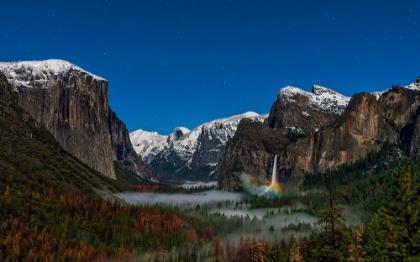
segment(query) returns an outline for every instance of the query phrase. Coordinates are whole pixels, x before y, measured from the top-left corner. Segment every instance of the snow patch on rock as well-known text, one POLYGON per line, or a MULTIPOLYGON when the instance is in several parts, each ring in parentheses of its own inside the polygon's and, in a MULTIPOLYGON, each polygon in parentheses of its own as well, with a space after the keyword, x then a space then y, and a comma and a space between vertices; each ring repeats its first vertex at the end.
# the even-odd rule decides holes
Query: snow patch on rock
POLYGON ((56 59, 48 59, 50 60, 36 61, 5 62, 0 62, 0 69, 6 76, 10 83, 17 87, 26 87, 30 88, 36 84, 46 88, 54 84, 52 80, 57 78, 57 76, 61 76, 66 74, 73 70, 82 72, 90 75, 93 79, 101 81, 106 81, 106 79, 93 74, 67 61, 56 59))
POLYGON ((406 86, 405 87, 405 88, 413 90, 420 91, 420 77, 419 79, 412 83, 406 86))
POLYGON ((371 93, 374 97, 375 95, 375 97, 377 101, 380 97, 385 91, 376 91, 371 93))
POLYGON ((287 103, 296 103, 296 96, 299 95, 307 97, 309 101, 310 106, 314 109, 316 109, 334 113, 340 115, 348 104, 350 98, 328 88, 317 85, 313 85, 311 93, 303 90, 297 87, 287 86, 281 89, 278 94, 278 98, 281 99, 287 103))

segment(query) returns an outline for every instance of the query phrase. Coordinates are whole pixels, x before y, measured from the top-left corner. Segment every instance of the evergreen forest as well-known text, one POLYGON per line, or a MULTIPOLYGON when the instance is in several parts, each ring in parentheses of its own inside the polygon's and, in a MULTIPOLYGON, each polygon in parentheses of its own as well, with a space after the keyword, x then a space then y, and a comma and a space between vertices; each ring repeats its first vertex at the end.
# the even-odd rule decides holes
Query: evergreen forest
MULTIPOLYGON (((307 174, 302 188, 289 188, 279 197, 268 197, 253 195, 245 195, 239 200, 216 201, 209 204, 185 206, 156 204, 130 205, 115 194, 123 191, 129 187, 121 185, 93 170, 62 149, 49 132, 17 106, 1 104, 0 133, 0 261, 229 261, 420 261, 420 183, 418 177, 420 162, 403 158, 397 145, 385 144, 380 151, 368 153, 367 157, 333 171, 322 174, 307 174), (280 225, 275 222, 277 215, 289 216, 293 214, 304 214, 318 218, 314 223, 298 221, 280 225), (228 215, 221 210, 259 210, 268 209, 261 217, 244 215, 228 215), (354 214, 350 220, 348 214, 354 214)), ((149 190, 170 193, 179 193, 182 189, 170 186, 160 187, 151 185, 129 189, 133 191, 149 190)), ((185 189, 184 194, 206 194, 208 187, 191 190, 185 189)))

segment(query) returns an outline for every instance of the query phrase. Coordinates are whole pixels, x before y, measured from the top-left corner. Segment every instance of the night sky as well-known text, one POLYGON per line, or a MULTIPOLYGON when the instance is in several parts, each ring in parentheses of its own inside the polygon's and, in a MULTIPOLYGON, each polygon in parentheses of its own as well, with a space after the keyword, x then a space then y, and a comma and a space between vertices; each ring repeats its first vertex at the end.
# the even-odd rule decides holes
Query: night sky
POLYGON ((289 1, 250 0, 166 1, 153 0, 123 1, 17 1, 1 1, 0 15, 1 19, 0 61, 64 59, 109 80, 110 105, 127 125, 130 132, 139 129, 167 134, 171 133, 176 126, 183 126, 191 129, 204 122, 249 111, 268 113, 281 87, 291 85, 310 91, 312 84, 325 86, 349 96, 362 91, 368 92, 384 90, 394 84, 407 85, 420 76, 420 1, 373 0, 289 1))

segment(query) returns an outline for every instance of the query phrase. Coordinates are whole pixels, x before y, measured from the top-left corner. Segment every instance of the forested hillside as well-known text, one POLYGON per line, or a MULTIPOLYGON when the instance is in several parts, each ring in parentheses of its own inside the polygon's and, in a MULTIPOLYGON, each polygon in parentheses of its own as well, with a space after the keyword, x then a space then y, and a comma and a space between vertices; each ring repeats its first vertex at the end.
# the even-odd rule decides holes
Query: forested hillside
POLYGON ((280 197, 248 196, 236 201, 214 201, 209 204, 183 207, 162 205, 128 205, 112 193, 122 192, 123 187, 113 180, 104 176, 81 162, 62 148, 50 133, 17 105, 11 88, 0 74, 0 261, 205 261, 384 261, 420 261, 420 184, 418 178, 419 162, 401 158, 401 148, 396 145, 384 144, 379 152, 371 152, 351 165, 344 165, 335 171, 321 174, 307 174, 302 188, 285 190, 280 197), (302 212, 317 216, 319 221, 314 224, 295 222, 282 226, 273 226, 277 215, 287 215, 302 212), (269 211, 260 218, 247 216, 230 216, 214 211, 228 209, 240 211, 264 208, 278 208, 277 213, 269 211), (360 217, 359 223, 351 225, 346 216, 346 208, 360 217))
POLYGON ((64 150, 48 131, 14 103, 11 87, 1 78, 2 99, 0 103, 0 255, 0 261, 90 261, 96 259, 102 260, 111 257, 118 257, 123 261, 141 251, 154 249, 158 247, 169 249, 181 240, 185 240, 189 232, 184 226, 192 223, 174 211, 157 208, 145 208, 123 207, 117 203, 112 193, 121 191, 122 187, 113 180, 92 169, 64 150))

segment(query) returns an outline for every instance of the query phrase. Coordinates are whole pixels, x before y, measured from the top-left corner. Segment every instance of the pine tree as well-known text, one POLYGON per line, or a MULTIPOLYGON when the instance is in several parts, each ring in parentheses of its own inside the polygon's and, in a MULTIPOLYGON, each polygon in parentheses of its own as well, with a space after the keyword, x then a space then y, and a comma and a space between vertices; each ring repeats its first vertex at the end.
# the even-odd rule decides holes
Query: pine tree
POLYGON ((252 242, 251 257, 251 261, 254 262, 264 262, 264 255, 263 257, 264 250, 263 246, 261 242, 254 238, 253 237, 252 242))
POLYGON ((416 175, 417 171, 409 160, 405 158, 401 162, 398 170, 392 172, 393 186, 389 194, 387 205, 379 209, 367 226, 364 236, 366 256, 366 261, 378 261, 378 257, 383 261, 420 261, 420 184, 416 175))
POLYGON ((251 237, 246 237, 245 239, 244 248, 245 252, 244 253, 245 257, 246 258, 241 261, 249 261, 250 259, 250 257, 252 249, 252 242, 250 238, 251 237))
POLYGON ((350 235, 349 234, 344 223, 344 218, 342 214, 342 208, 338 206, 334 198, 331 182, 331 176, 330 173, 327 177, 327 195, 328 199, 325 209, 320 211, 318 223, 320 226, 320 231, 312 233, 309 242, 307 253, 308 260, 313 261, 319 261, 332 262, 345 261, 349 256, 350 235))
POLYGON ((239 261, 244 261, 246 260, 246 256, 245 241, 242 235, 239 240, 238 245, 236 251, 236 260, 239 261))
POLYGON ((227 239, 226 246, 225 251, 226 249, 226 260, 229 262, 231 262, 235 260, 236 254, 236 248, 234 243, 231 244, 229 239, 227 239))
POLYGON ((191 261, 195 261, 194 262, 198 260, 198 252, 199 248, 198 248, 197 244, 194 244, 193 249, 192 247, 191 257, 191 261))
POLYGON ((213 257, 217 259, 223 259, 223 252, 221 242, 221 240, 219 236, 216 236, 213 240, 213 257))
POLYGON ((10 195, 10 189, 8 185, 7 184, 6 189, 4 193, 4 196, 7 197, 10 195))
POLYGON ((142 261, 145 262, 150 262, 151 260, 151 258, 149 254, 147 253, 145 254, 144 255, 142 261))
POLYGON ((349 255, 348 261, 362 262, 366 261, 361 257, 364 253, 363 249, 362 248, 362 234, 360 229, 356 228, 352 228, 351 231, 351 242, 352 242, 349 248, 350 257, 349 255))
POLYGON ((299 246, 297 242, 294 242, 291 247, 289 254, 289 261, 292 262, 302 262, 303 260, 302 256, 301 255, 299 246))
POLYGON ((284 261, 287 257, 282 250, 281 247, 280 242, 279 244, 278 240, 274 240, 271 245, 269 249, 266 253, 264 257, 266 262, 277 262, 284 261))

